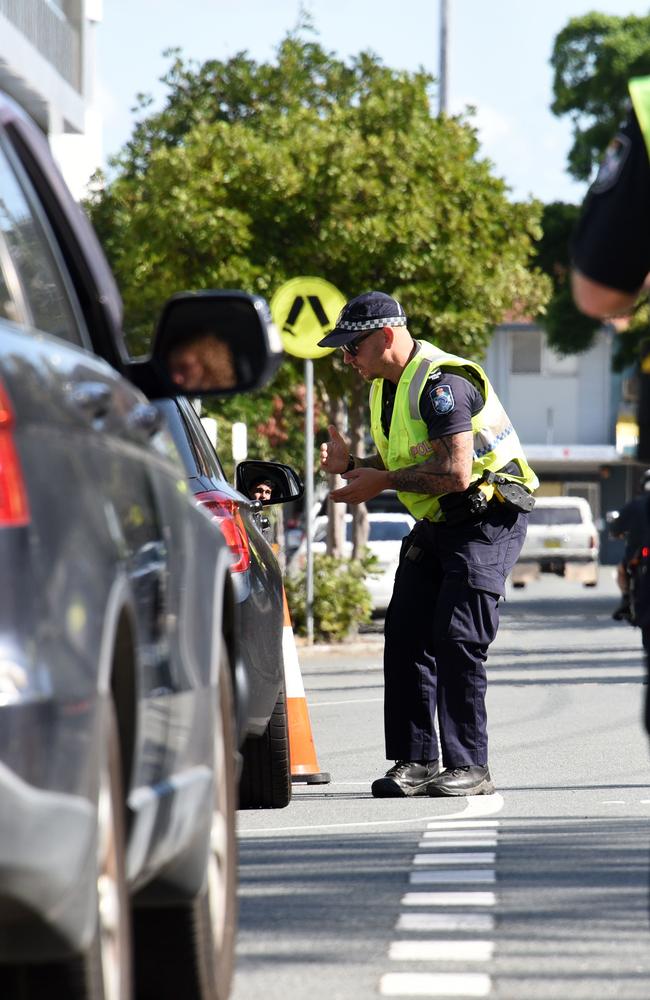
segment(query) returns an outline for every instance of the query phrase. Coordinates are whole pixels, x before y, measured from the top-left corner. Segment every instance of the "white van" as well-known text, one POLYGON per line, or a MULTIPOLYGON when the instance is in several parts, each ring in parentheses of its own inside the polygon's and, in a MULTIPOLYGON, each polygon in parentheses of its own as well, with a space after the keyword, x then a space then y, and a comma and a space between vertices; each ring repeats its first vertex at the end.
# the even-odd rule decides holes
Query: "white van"
POLYGON ((554 497, 543 496, 536 499, 536 504, 530 515, 527 536, 518 561, 512 572, 511 578, 513 586, 522 587, 541 573, 553 573, 568 579, 581 580, 587 586, 595 586, 598 579, 599 553, 599 537, 587 499, 579 497, 558 496, 554 497))

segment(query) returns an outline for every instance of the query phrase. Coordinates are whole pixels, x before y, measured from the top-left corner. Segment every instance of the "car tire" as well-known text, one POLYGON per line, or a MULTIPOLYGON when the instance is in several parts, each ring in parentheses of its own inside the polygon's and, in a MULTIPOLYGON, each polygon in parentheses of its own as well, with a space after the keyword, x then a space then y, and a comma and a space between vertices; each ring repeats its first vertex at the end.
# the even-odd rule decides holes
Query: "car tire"
POLYGON ((231 674, 225 644, 223 640, 219 682, 221 725, 215 734, 214 765, 214 804, 205 884, 200 893, 186 903, 158 908, 147 907, 135 913, 137 951, 136 956, 136 987, 138 1000, 227 1000, 233 976, 237 909, 236 797, 234 715, 231 674))
POLYGON ((64 961, 4 968, 0 977, 0 995, 28 1000, 119 1000, 129 1000, 133 997, 132 980, 130 909, 125 876, 125 825, 119 745, 113 705, 111 701, 107 715, 107 732, 100 775, 97 814, 97 931, 87 950, 64 961))
POLYGON ((291 800, 292 791, 288 720, 284 688, 281 688, 272 714, 265 731, 261 737, 248 737, 243 746, 243 766, 239 789, 239 809, 263 808, 277 809, 286 807, 291 800))

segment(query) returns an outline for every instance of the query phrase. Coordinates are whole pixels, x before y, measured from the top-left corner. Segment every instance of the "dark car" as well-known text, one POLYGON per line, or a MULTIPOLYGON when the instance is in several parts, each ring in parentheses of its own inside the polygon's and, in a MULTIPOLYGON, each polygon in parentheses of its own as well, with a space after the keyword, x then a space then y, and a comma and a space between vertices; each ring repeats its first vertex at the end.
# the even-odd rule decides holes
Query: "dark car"
POLYGON ((240 656, 237 606, 228 547, 189 491, 177 448, 150 400, 185 391, 178 378, 177 358, 195 351, 193 332, 218 327, 230 367, 204 371, 196 391, 226 394, 261 385, 277 364, 279 344, 264 301, 238 293, 184 293, 169 300, 160 318, 151 358, 132 361, 123 346, 120 297, 92 230, 55 169, 43 136, 12 102, 0 95, 0 640, 0 996, 33 1000, 129 1000, 135 993, 144 1000, 226 1000, 232 971, 236 890, 234 681, 240 656))
POLYGON ((282 640, 284 625, 283 586, 280 568, 270 540, 270 523, 264 511, 271 505, 294 501, 302 497, 302 486, 294 470, 277 462, 240 462, 237 471, 238 482, 246 491, 246 496, 229 484, 217 454, 194 408, 187 398, 159 400, 156 404, 164 415, 183 461, 190 486, 196 499, 209 511, 223 532, 232 552, 231 574, 241 622, 242 673, 237 676, 236 695, 243 760, 239 791, 239 808, 283 808, 291 799, 291 776, 288 725, 285 698, 282 640), (256 492, 265 499, 252 499, 256 492), (265 488, 255 489, 262 482, 265 488))

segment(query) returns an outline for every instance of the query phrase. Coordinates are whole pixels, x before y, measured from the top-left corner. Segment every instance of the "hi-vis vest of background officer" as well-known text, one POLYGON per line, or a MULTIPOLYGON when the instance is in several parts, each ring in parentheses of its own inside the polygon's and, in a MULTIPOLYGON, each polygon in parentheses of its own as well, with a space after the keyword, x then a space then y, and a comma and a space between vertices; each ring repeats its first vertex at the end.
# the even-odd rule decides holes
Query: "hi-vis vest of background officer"
MULTIPOLYGON (((484 407, 472 418, 473 456, 471 483, 479 480, 485 471, 497 472, 515 460, 521 470, 521 476, 507 475, 508 480, 519 483, 532 492, 539 484, 535 474, 528 464, 516 433, 485 373, 478 364, 444 352, 426 342, 417 341, 416 353, 406 366, 398 382, 391 423, 389 440, 384 434, 381 421, 383 379, 374 379, 370 391, 371 433, 386 469, 391 471, 423 462, 431 457, 431 450, 428 446, 428 428, 420 416, 419 405, 420 397, 430 375, 439 369, 465 376, 479 389, 484 399, 484 407)), ((416 519, 426 518, 433 521, 445 520, 440 505, 440 496, 400 491, 397 496, 416 519)), ((444 373, 440 381, 444 385, 444 373)))
POLYGON ((650 156, 650 76, 633 78, 628 82, 628 87, 638 122, 647 148, 650 156))

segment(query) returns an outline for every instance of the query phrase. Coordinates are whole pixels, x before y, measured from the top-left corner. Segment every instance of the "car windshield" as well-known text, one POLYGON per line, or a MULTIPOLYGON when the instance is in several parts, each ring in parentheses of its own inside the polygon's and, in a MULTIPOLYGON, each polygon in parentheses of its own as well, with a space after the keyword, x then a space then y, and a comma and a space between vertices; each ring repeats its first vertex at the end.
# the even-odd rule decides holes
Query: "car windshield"
MULTIPOLYGON (((410 530, 410 523, 405 520, 374 520, 369 522, 369 541, 400 541, 410 530)), ((314 536, 314 542, 325 542, 327 537, 327 524, 323 524, 316 529, 314 536)), ((346 522, 346 542, 352 542, 352 520, 346 522)))
MULTIPOLYGON (((368 542, 385 541, 400 541, 410 530, 410 524, 406 521, 394 521, 388 520, 374 521, 369 521, 369 533, 368 542)), ((352 522, 346 523, 346 539, 348 542, 352 541, 352 522)))
POLYGON ((529 524, 546 525, 555 525, 578 524, 584 523, 579 507, 561 506, 549 507, 535 506, 529 515, 529 524))

